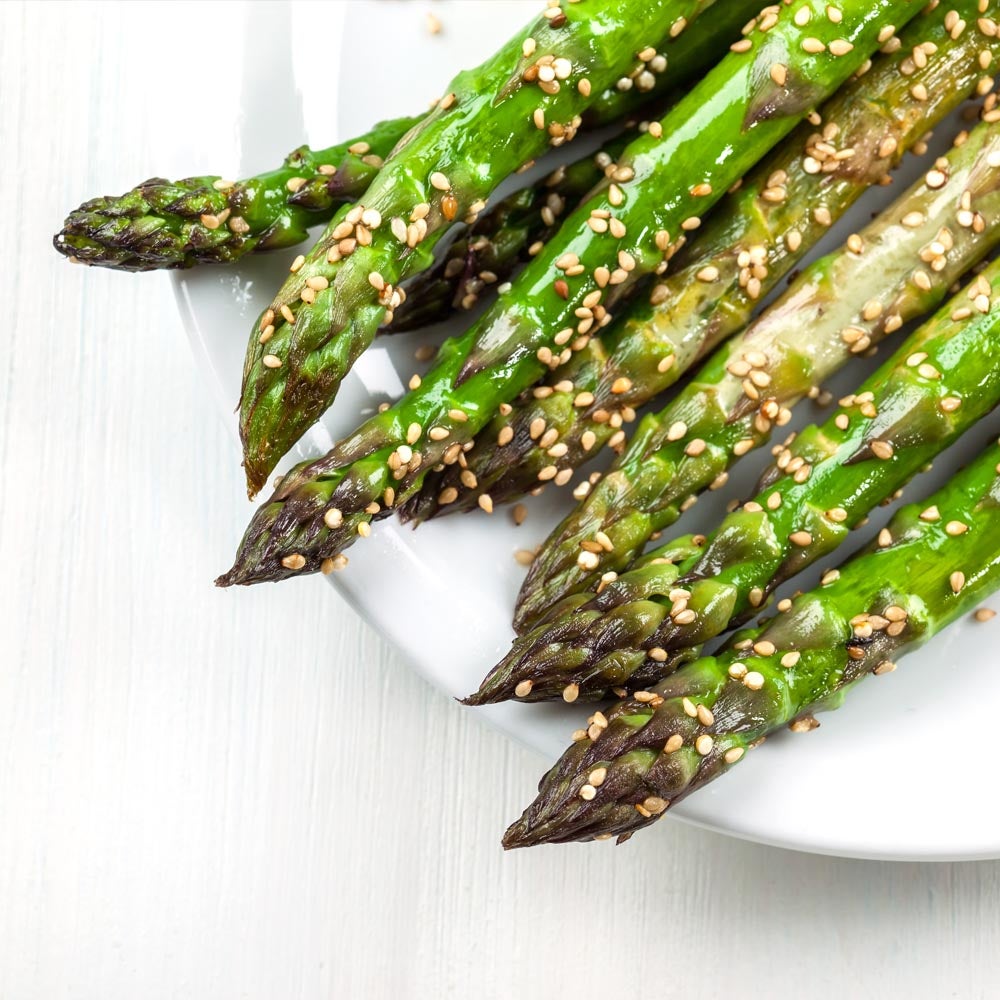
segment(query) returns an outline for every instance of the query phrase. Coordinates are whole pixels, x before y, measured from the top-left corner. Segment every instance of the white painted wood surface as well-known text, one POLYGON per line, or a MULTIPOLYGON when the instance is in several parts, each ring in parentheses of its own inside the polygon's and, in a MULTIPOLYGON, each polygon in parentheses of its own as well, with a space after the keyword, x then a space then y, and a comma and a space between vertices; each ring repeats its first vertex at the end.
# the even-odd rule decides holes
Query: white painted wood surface
MULTIPOLYGON (((143 176, 214 168, 232 143, 226 59, 235 4, 75 4, 0 3, 0 297, 5 311, 0 390, 0 997, 4 1000, 229 1000, 619 996, 627 985, 654 996, 993 997, 1000 981, 1000 863, 909 865, 818 858, 746 844, 667 822, 621 849, 600 845, 502 855, 498 833, 528 797, 544 762, 503 738, 426 685, 324 585, 312 579, 234 594, 215 591, 210 579, 227 560, 246 513, 233 443, 188 353, 166 279, 71 268, 47 244, 65 209, 97 191, 120 191, 143 176), (171 48, 183 38, 205 55, 202 71, 172 79, 171 48), (184 129, 183 148, 203 151, 200 165, 182 159, 177 138, 184 129)), ((927 809, 948 808, 942 789, 927 789, 927 809)))

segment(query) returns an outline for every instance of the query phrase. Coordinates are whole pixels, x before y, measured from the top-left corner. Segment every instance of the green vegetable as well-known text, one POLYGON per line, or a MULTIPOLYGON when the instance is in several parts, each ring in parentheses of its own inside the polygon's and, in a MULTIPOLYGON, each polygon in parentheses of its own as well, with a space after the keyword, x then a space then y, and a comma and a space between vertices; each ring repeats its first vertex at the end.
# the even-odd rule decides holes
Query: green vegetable
POLYGON ((378 172, 384 159, 419 118, 402 118, 381 122, 365 135, 317 152, 304 145, 290 154, 279 169, 234 183, 215 176, 194 177, 175 182, 154 177, 123 195, 92 199, 70 214, 53 242, 58 252, 82 262, 129 271, 184 268, 207 262, 230 263, 252 252, 290 247, 306 239, 308 227, 328 221, 337 205, 360 198, 378 172))
POLYGON ((368 187, 363 203, 339 211, 316 246, 301 260, 253 329, 245 360, 240 425, 249 492, 257 493, 281 457, 330 405, 344 376, 401 301, 398 285, 431 265, 435 245, 455 220, 474 220, 497 185, 527 161, 572 139, 582 124, 582 114, 609 88, 639 68, 636 86, 653 90, 658 75, 671 85, 702 69, 715 52, 705 41, 739 23, 754 5, 746 0, 731 0, 717 5, 710 25, 674 31, 713 5, 714 0, 594 0, 550 9, 480 66, 456 76, 432 112, 411 130, 368 187))
POLYGON ((631 143, 608 181, 564 223, 560 235, 530 262, 511 289, 466 334, 443 344, 435 366, 415 390, 366 423, 323 458, 301 464, 284 477, 270 501, 259 509, 244 537, 234 567, 217 582, 221 585, 256 582, 336 567, 335 559, 376 518, 417 490, 427 468, 456 461, 462 449, 499 407, 538 379, 546 367, 562 363, 606 322, 620 292, 641 276, 658 270, 675 236, 697 227, 699 215, 812 108, 851 75, 885 36, 889 20, 899 23, 916 12, 907 0, 843 4, 840 24, 827 19, 825 4, 812 0, 768 14, 751 28, 749 36, 664 117, 659 127, 631 143), (785 87, 775 83, 770 72, 778 56, 788 60, 785 87), (794 23, 797 10, 810 10, 813 19, 806 28, 794 23), (568 253, 579 261, 583 273, 566 276, 568 253))
POLYGON ((620 841, 654 821, 671 806, 727 771, 769 734, 787 724, 802 731, 812 727, 811 712, 838 707, 850 687, 869 674, 882 675, 895 669, 894 660, 931 638, 1000 586, 1000 452, 993 446, 927 501, 901 508, 876 542, 843 565, 832 581, 795 599, 788 611, 743 634, 720 655, 701 658, 651 687, 597 715, 540 783, 538 798, 505 833, 505 848, 618 836, 620 841))
POLYGON ((728 516, 708 539, 702 552, 681 564, 669 590, 654 594, 647 588, 642 600, 630 601, 631 573, 618 577, 615 588, 599 595, 599 615, 589 614, 598 604, 577 604, 570 616, 561 610, 516 641, 511 653, 486 678, 472 702, 500 701, 522 691, 528 700, 548 698, 568 688, 570 698, 602 697, 610 686, 629 686, 631 672, 667 674, 697 647, 755 613, 779 585, 838 547, 878 504, 890 499, 930 460, 1000 402, 1000 307, 993 297, 1000 289, 1000 265, 997 261, 903 343, 898 352, 863 384, 857 393, 842 399, 838 412, 822 425, 811 425, 778 451, 777 460, 764 474, 755 497, 728 516))
POLYGON ((781 281, 853 202, 873 184, 882 183, 904 153, 972 93, 982 79, 981 52, 1000 59, 1000 38, 977 31, 978 0, 936 6, 907 25, 894 51, 876 56, 870 71, 847 83, 819 109, 820 116, 802 125, 749 173, 738 191, 724 197, 704 225, 672 261, 667 275, 655 286, 652 297, 642 296, 589 346, 515 401, 511 413, 494 416, 460 466, 428 474, 419 493, 400 510, 401 519, 421 521, 439 515, 508 502, 549 483, 561 484, 605 445, 622 452, 626 427, 638 408, 670 386, 711 350, 750 321, 753 307, 781 281), (966 28, 955 37, 956 19, 965 19, 966 28), (917 67, 912 53, 918 49, 926 56, 917 67), (442 506, 440 496, 457 498, 442 506), (922 46, 937 48, 927 55, 922 46))
POLYGON ((587 497, 554 530, 533 563, 519 595, 515 624, 523 632, 560 596, 590 587, 602 574, 623 569, 655 533, 673 523, 700 492, 725 484, 728 469, 740 456, 766 442, 772 426, 784 424, 793 405, 860 352, 942 301, 948 287, 998 244, 1000 228, 976 222, 973 208, 992 220, 1000 209, 1000 171, 993 165, 1000 154, 1000 125, 982 122, 964 145, 954 149, 891 207, 840 250, 811 265, 770 309, 742 334, 721 347, 662 411, 644 418, 627 450, 587 497), (613 551, 594 556, 582 554, 581 545, 601 530, 612 540, 613 551), (972 209, 961 208, 966 197, 972 209))

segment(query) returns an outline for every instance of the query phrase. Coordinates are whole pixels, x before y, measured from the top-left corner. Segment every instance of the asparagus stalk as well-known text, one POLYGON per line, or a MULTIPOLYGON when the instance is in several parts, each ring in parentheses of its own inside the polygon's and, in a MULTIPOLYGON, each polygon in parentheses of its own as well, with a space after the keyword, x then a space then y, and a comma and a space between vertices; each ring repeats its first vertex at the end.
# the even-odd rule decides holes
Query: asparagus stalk
POLYGON ((420 119, 400 118, 378 123, 369 133, 317 152, 303 145, 287 156, 281 168, 234 183, 217 176, 200 176, 174 182, 161 178, 149 179, 122 196, 105 196, 88 201, 71 213, 53 241, 56 250, 76 261, 128 271, 187 268, 202 263, 232 263, 248 253, 290 247, 306 239, 308 227, 329 220, 338 205, 360 198, 393 148, 420 119))
POLYGON ((795 599, 788 610, 743 635, 724 652, 692 662, 672 676, 598 714, 542 780, 537 798, 503 836, 506 848, 617 836, 621 841, 730 768, 774 731, 823 709, 838 708, 848 690, 864 676, 891 673, 898 658, 932 637, 1000 586, 1000 451, 991 447, 929 500, 901 508, 877 541, 842 566, 824 585, 795 599))
POLYGON ((639 298, 616 323, 547 379, 515 400, 512 413, 496 416, 461 463, 427 475, 422 490, 399 511, 401 519, 422 521, 438 515, 504 503, 551 483, 567 483, 573 471, 607 444, 620 453, 625 442, 625 425, 635 417, 635 410, 673 384, 712 349, 749 322, 754 305, 769 293, 869 186, 883 182, 905 153, 978 87, 983 76, 982 53, 1000 57, 1000 39, 977 30, 978 0, 939 6, 907 25, 893 51, 877 56, 869 71, 844 85, 822 108, 812 123, 804 123, 746 177, 740 189, 725 198, 671 264, 671 271, 656 285, 650 298, 639 298))
POLYGON ((554 529, 530 568, 520 593, 514 623, 523 632, 558 596, 591 586, 596 578, 624 568, 654 534, 674 522, 700 492, 723 485, 732 462, 767 441, 772 427, 787 423, 793 406, 853 357, 942 301, 948 287, 998 244, 1000 229, 984 224, 1000 211, 1000 126, 984 121, 891 207, 836 252, 812 264, 767 312, 713 355, 664 409, 643 419, 625 453, 585 499, 554 529), (597 531, 611 538, 610 552, 586 553, 597 531))
POLYGON ((293 468, 254 518, 243 539, 234 567, 217 581, 220 585, 276 580, 304 572, 335 568, 343 549, 370 530, 369 522, 416 491, 427 468, 455 461, 465 445, 501 405, 537 380, 546 367, 558 367, 608 320, 618 294, 639 277, 659 269, 674 237, 699 225, 699 212, 707 208, 816 104, 837 88, 891 32, 890 18, 900 24, 916 12, 907 0, 843 4, 840 22, 829 21, 824 3, 811 0, 795 8, 771 8, 749 27, 747 37, 653 129, 630 144, 610 179, 565 222, 559 235, 526 267, 515 284, 468 332, 442 346, 437 364, 416 389, 370 420, 326 456, 293 468), (777 55, 788 60, 782 86, 774 80, 777 55), (799 10, 809 11, 813 21, 801 26, 799 10), (580 264, 565 268, 565 254, 573 254, 580 264))
MULTIPOLYGON (((778 586, 840 545, 877 505, 891 498, 938 453, 1000 402, 1000 308, 993 296, 1000 288, 1000 262, 995 262, 904 342, 898 351, 853 394, 841 400, 838 412, 822 425, 811 425, 779 450, 776 462, 764 474, 755 497, 724 519, 699 554, 682 564, 670 590, 655 596, 647 592, 632 614, 628 601, 605 597, 599 615, 588 618, 590 603, 574 607, 578 628, 561 613, 517 640, 509 656, 490 672, 472 702, 483 703, 518 696, 539 701, 561 691, 572 699, 602 697, 611 686, 630 686, 628 674, 634 663, 645 672, 670 673, 680 656, 751 616, 778 586), (617 634, 606 635, 603 621, 613 613, 617 634)), ((621 593, 628 594, 630 582, 625 573, 621 593)))
MULTIPOLYGON (((713 4, 714 0, 610 0, 597 4, 554 6, 480 66, 457 75, 435 108, 390 156, 358 205, 339 211, 314 249, 292 264, 292 273, 252 331, 245 360, 240 425, 249 493, 256 494, 280 458, 333 401, 342 379, 402 299, 396 286, 431 265, 435 245, 454 219, 474 220, 498 182, 549 148, 570 141, 581 126, 583 114, 599 95, 640 65, 651 80, 658 73, 673 82, 703 68, 710 48, 700 43, 687 47, 685 26, 713 4)), ((689 29, 703 34, 742 20, 750 0, 730 0, 717 6, 712 25, 689 29)))

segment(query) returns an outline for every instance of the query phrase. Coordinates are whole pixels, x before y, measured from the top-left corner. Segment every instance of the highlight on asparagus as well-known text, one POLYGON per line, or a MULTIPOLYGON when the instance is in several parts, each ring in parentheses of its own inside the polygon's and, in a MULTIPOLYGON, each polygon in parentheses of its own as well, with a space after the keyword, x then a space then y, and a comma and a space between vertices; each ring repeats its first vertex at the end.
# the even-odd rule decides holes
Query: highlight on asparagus
POLYGON ((515 282, 468 332, 442 345, 436 365, 399 402, 374 416, 322 458, 295 466, 281 481, 270 500, 257 512, 242 540, 234 566, 216 582, 223 586, 280 580, 298 574, 334 569, 345 548, 371 531, 370 524, 418 490, 425 472, 438 463, 451 464, 492 415, 551 368, 559 367, 606 325, 621 294, 643 276, 664 268, 674 239, 699 227, 701 215, 766 152, 779 142, 809 111, 845 81, 892 32, 891 17, 897 23, 917 13, 907 0, 883 0, 878 4, 844 5, 840 22, 830 21, 821 2, 803 4, 816 18, 808 27, 798 24, 793 9, 784 6, 750 27, 746 37, 656 125, 628 146, 611 177, 563 223, 559 234, 527 266, 515 282), (769 72, 778 49, 790 61, 781 87, 769 72), (566 253, 576 254, 579 270, 568 276, 557 265, 566 253))
MULTIPOLYGON (((599 453, 603 445, 621 453, 635 410, 669 387, 717 345, 749 322, 754 307, 786 276, 867 188, 888 181, 888 172, 981 83, 983 53, 1000 58, 1000 40, 970 30, 954 33, 955 17, 976 21, 977 0, 965 0, 947 8, 941 5, 910 22, 889 51, 875 56, 870 69, 848 82, 745 177, 739 189, 723 199, 700 230, 694 231, 649 295, 639 297, 595 340, 498 414, 480 434, 461 464, 427 474, 421 490, 398 511, 402 519, 420 521, 453 512, 492 508, 550 484, 567 484, 574 470, 599 453)), ((536 577, 560 571, 542 556, 533 571, 536 577)), ((568 254, 562 265, 572 271, 576 259, 568 254)))
POLYGON ((530 701, 551 698, 559 692, 568 700, 600 698, 615 686, 629 687, 632 672, 665 676, 702 644, 741 623, 765 605, 770 594, 784 582, 838 547, 877 505, 895 496, 925 465, 1000 402, 1000 272, 1000 261, 991 265, 904 342, 895 354, 852 394, 842 399, 835 415, 821 425, 811 425, 779 448, 776 461, 763 475, 756 495, 726 517, 706 541, 702 551, 682 564, 667 590, 630 601, 631 583, 626 573, 606 593, 546 620, 517 640, 511 652, 487 677, 471 702, 482 703, 516 696, 530 701))
POLYGON ((874 542, 827 577, 823 585, 792 600, 776 617, 744 633, 721 654, 699 658, 663 681, 591 716, 588 727, 573 734, 574 743, 540 782, 538 796, 502 839, 505 848, 615 837, 623 841, 737 763, 770 734, 784 726, 808 730, 813 712, 839 707, 850 687, 868 675, 885 676, 896 669, 896 660, 936 634, 1000 586, 1000 449, 992 446, 936 494, 901 509, 874 542))

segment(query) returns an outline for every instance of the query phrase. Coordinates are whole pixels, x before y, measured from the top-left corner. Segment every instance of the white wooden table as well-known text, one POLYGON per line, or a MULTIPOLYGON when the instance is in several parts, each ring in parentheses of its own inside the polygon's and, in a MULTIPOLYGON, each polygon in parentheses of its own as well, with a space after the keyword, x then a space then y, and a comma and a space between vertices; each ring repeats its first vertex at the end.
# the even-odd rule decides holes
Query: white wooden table
MULTIPOLYGON (((621 849, 598 845, 502 854, 498 834, 528 798, 544 761, 510 743, 425 684, 323 584, 311 579, 233 594, 214 590, 210 580, 227 561, 246 512, 234 446, 184 340, 168 282, 160 275, 129 277, 67 266, 48 245, 64 211, 91 193, 121 190, 153 172, 178 175, 214 167, 232 139, 226 60, 231 4, 75 4, 0 3, 0 296, 5 312, 0 372, 0 986, 2 1000, 230 1000, 617 996, 640 986, 646 996, 887 997, 994 997, 1000 980, 1000 863, 905 865, 813 857, 741 843, 669 821, 621 849), (203 75, 171 80, 170 48, 182 36, 205 53, 203 75), (182 161, 173 142, 181 128, 205 156, 199 164, 182 161)), ((928 809, 948 807, 929 790, 928 809)))

